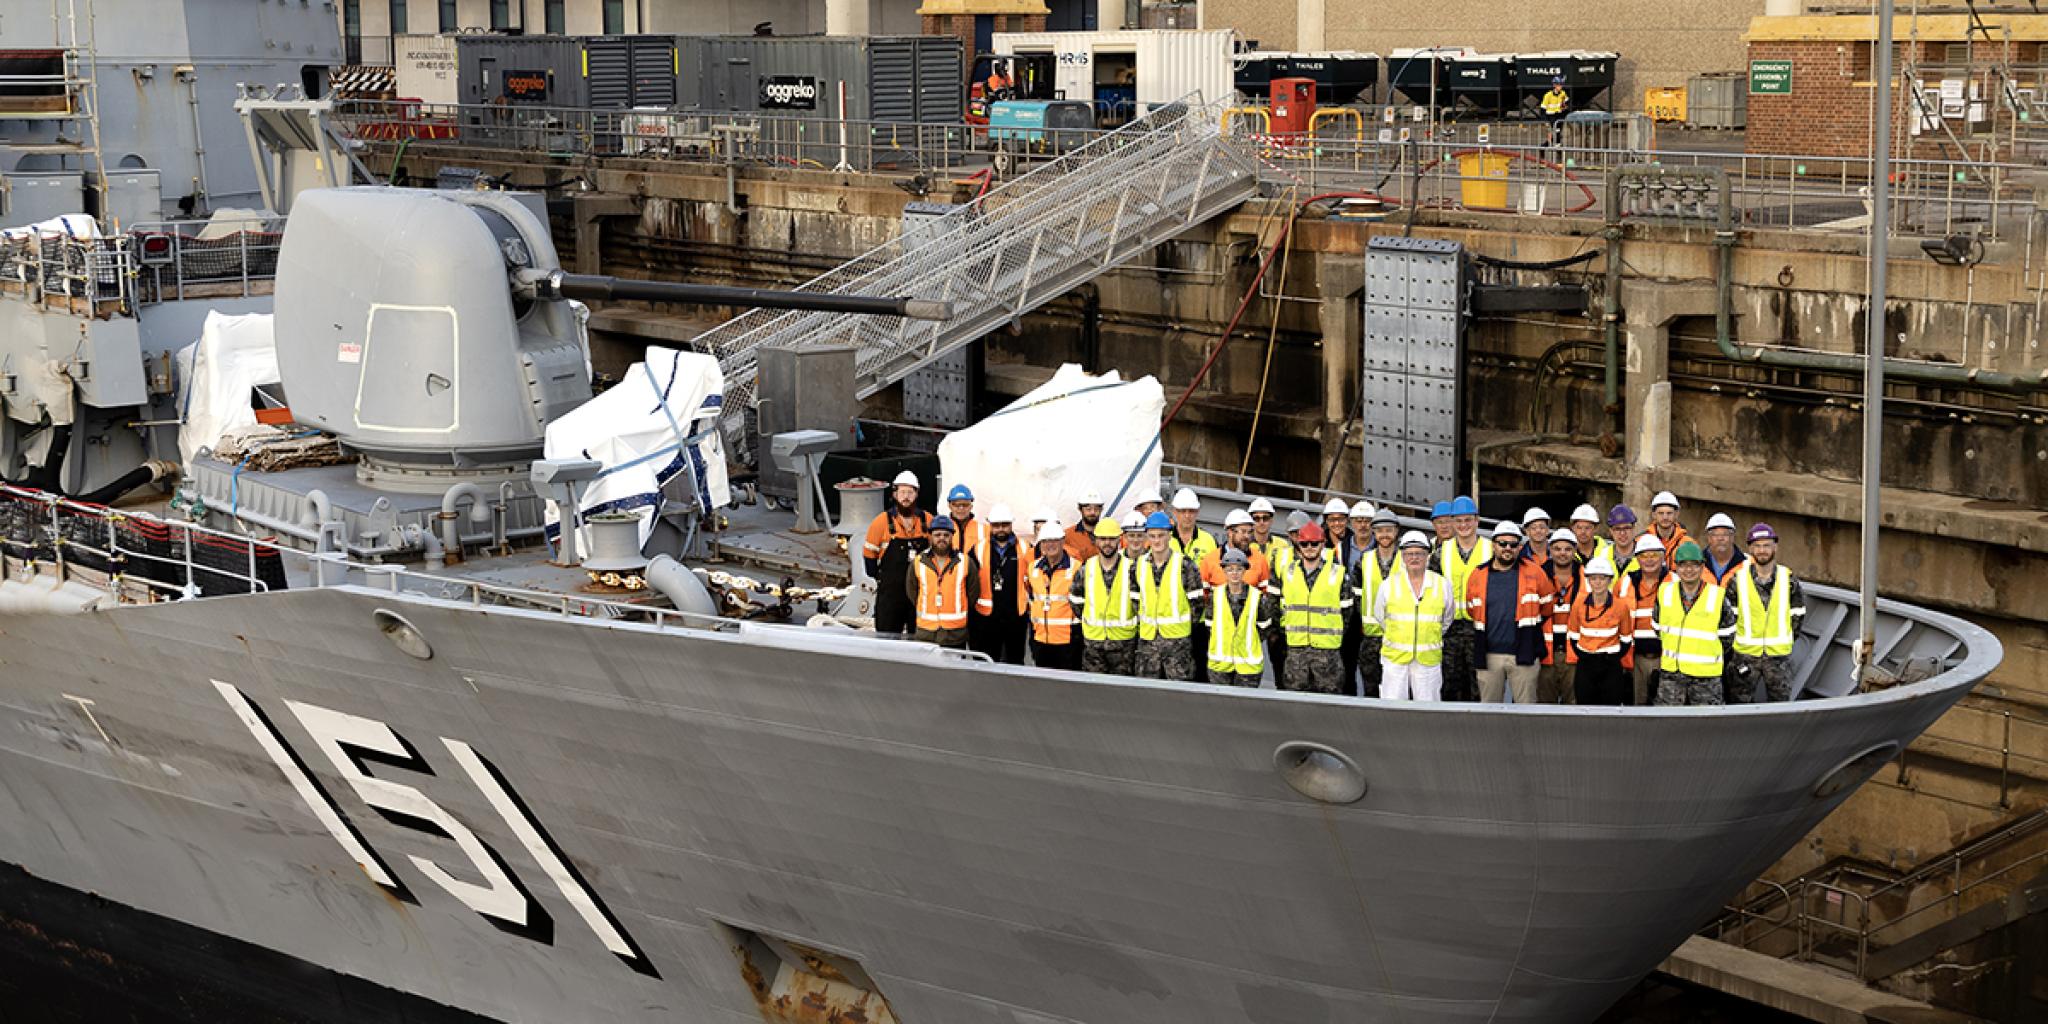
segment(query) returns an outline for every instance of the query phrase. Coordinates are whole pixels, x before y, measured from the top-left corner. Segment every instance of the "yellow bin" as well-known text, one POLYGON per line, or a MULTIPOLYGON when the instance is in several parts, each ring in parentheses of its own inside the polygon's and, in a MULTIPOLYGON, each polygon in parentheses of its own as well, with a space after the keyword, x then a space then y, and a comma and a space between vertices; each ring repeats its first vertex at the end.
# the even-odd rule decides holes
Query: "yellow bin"
POLYGON ((1683 122, 1687 119, 1688 99, 1686 87, 1649 87, 1645 93, 1645 112, 1654 122, 1683 122))
POLYGON ((1459 156, 1459 171, 1461 178, 1461 203, 1467 208, 1508 209, 1508 200, 1510 156, 1493 153, 1473 153, 1459 156))

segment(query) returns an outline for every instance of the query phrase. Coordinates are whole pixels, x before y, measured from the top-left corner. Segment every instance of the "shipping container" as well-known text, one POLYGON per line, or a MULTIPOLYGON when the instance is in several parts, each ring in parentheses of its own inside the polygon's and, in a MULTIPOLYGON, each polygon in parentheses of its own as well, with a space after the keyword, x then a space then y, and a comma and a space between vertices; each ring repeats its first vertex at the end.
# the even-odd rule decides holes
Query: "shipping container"
POLYGON ((1376 53, 1351 51, 1303 52, 1251 51, 1234 55, 1234 87, 1250 101, 1257 102, 1267 96, 1271 80, 1279 78, 1304 77, 1317 82, 1317 103, 1323 106, 1376 101, 1381 59, 1376 53))
POLYGON ((1132 30, 1103 32, 994 33, 991 48, 999 55, 1054 54, 1056 61, 1054 98, 1090 102, 1096 109, 1099 123, 1121 123, 1158 106, 1197 96, 1208 102, 1234 95, 1233 68, 1238 36, 1232 30, 1132 30))
POLYGON ((452 105, 462 102, 458 85, 458 63, 456 37, 452 35, 399 35, 394 42, 394 66, 397 98, 417 100, 430 105, 452 105))
POLYGON ((1700 75, 1690 78, 1685 91, 1686 120, 1691 127, 1710 129, 1745 129, 1748 80, 1743 72, 1725 72, 1700 75))

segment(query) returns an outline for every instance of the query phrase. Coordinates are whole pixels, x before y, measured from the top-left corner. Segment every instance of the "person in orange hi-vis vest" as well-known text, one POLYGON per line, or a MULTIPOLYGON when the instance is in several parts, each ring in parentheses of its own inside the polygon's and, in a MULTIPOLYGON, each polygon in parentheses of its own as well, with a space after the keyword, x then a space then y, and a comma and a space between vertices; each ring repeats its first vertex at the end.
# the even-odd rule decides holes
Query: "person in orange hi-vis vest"
POLYGON ((1620 706, 1632 704, 1633 688, 1630 665, 1633 654, 1635 623, 1635 600, 1630 588, 1613 586, 1616 569, 1611 559, 1600 554, 1584 567, 1584 588, 1572 603, 1567 629, 1567 657, 1575 667, 1574 690, 1579 704, 1620 706))
POLYGON ((900 635, 913 624, 912 605, 906 596, 910 557, 926 548, 929 515, 916 505, 920 484, 915 474, 905 470, 894 479, 889 506, 872 521, 867 531, 863 552, 865 568, 876 584, 875 629, 880 635, 900 635))
POLYGON ((966 557, 954 548, 955 525, 949 517, 939 515, 928 524, 929 549, 912 557, 906 586, 915 614, 914 640, 962 649, 967 648, 969 610, 977 591, 977 574, 966 557))

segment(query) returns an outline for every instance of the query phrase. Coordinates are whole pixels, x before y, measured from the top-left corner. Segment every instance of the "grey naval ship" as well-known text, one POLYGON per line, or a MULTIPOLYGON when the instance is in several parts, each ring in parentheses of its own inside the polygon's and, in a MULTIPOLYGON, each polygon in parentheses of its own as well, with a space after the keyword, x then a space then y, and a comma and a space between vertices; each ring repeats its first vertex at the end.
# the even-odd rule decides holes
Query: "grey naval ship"
MULTIPOLYGON (((742 535, 818 544, 762 502, 734 509, 715 461, 736 430, 785 473, 808 474, 825 438, 767 431, 717 399, 755 367, 698 356, 699 386, 672 352, 666 374, 595 393, 578 299, 657 298, 825 309, 850 317, 944 317, 943 304, 901 295, 728 293, 564 274, 537 199, 510 193, 350 187, 298 192, 283 230, 124 227, 102 209, 95 237, 15 237, 0 264, 0 534, 0 863, 36 884, 221 939, 183 957, 261 950, 451 1009, 508 1021, 800 1021, 1041 1024, 1575 1022, 1593 1019, 1988 673, 2002 654, 1990 633, 1941 613, 1884 602, 1876 663, 1891 685, 1863 685, 1849 647, 1860 626, 1854 595, 1814 585, 1796 659, 1802 699, 1787 704, 1671 709, 1402 703, 1037 670, 863 632, 860 562, 755 581, 738 567, 742 535), (181 444, 201 356, 175 357, 212 314, 268 311, 285 428, 181 444), (636 457, 663 466, 654 487, 591 503, 620 462, 555 451, 555 430, 620 393, 673 436, 636 457), (130 494, 177 475, 168 505, 130 494)), ((316 104, 246 103, 250 136, 319 125, 316 104)), ((53 96, 71 95, 75 48, 58 45, 53 96)), ((180 190, 156 212, 208 211, 207 196, 180 190)))

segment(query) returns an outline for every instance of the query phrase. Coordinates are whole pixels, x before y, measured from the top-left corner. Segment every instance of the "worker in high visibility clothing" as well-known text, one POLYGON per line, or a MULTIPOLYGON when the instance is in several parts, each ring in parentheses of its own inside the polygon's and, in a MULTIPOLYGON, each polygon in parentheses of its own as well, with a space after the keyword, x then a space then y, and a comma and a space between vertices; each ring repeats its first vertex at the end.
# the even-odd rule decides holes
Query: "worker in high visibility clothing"
POLYGON ((1075 629, 1076 615, 1072 592, 1077 566, 1066 549, 1066 529, 1055 518, 1042 524, 1037 535, 1037 553, 1026 578, 1027 605, 1032 627, 1031 648, 1032 661, 1039 667, 1077 671, 1081 665, 1080 643, 1075 629))
POLYGON ((1370 522, 1373 545, 1350 571, 1350 586, 1355 596, 1360 635, 1353 654, 1358 670, 1360 696, 1375 697, 1380 696, 1382 681, 1381 647, 1383 636, 1381 625, 1372 612, 1388 579, 1399 570, 1402 556, 1398 547, 1399 522, 1390 509, 1382 508, 1373 513, 1370 522))
POLYGON ((1373 616, 1382 629, 1380 695, 1389 700, 1441 701, 1443 649, 1446 631, 1453 621, 1455 605, 1446 579, 1429 569, 1430 543, 1420 532, 1410 531, 1401 538, 1401 568, 1392 574, 1376 599, 1373 616))
POLYGON ((987 525, 976 517, 974 510, 975 499, 970 489, 964 485, 953 485, 947 492, 948 517, 952 520, 956 530, 955 549, 963 553, 976 551, 982 538, 986 535, 987 525))
MULTIPOLYGON (((1365 555, 1376 547, 1372 525, 1375 510, 1368 500, 1359 500, 1347 510, 1347 533, 1342 544, 1341 561, 1347 571, 1356 567, 1365 555)), ((1340 546, 1333 541, 1330 545, 1332 551, 1336 552, 1340 546)))
POLYGON ((1077 503, 1079 515, 1077 523, 1068 530, 1065 543, 1068 551, 1077 565, 1084 563, 1097 553, 1096 529, 1103 516, 1104 500, 1098 491, 1083 492, 1077 503))
POLYGON ((1431 515, 1431 524, 1435 537, 1433 548, 1438 549, 1451 542, 1454 531, 1455 515, 1452 510, 1453 501, 1441 501, 1433 504, 1431 515))
POLYGON ((1692 539, 1678 519, 1680 504, 1678 498, 1671 491, 1660 491, 1652 498, 1650 527, 1645 536, 1654 536, 1663 547, 1668 558, 1684 540, 1692 539))
POLYGON ((1663 647, 1655 703, 1659 706, 1721 705, 1725 703, 1723 676, 1736 628, 1736 609, 1722 588, 1705 579, 1703 553, 1696 543, 1687 540, 1676 551, 1677 579, 1665 581, 1657 593, 1656 620, 1663 647))
MULTIPOLYGON (((1283 572, 1297 560, 1300 531, 1312 521, 1307 514, 1299 510, 1292 510, 1285 522, 1285 534, 1272 540, 1270 553, 1262 567, 1259 556, 1267 553, 1259 550, 1255 544, 1251 548, 1252 567, 1247 576, 1248 581, 1279 597, 1283 572)), ((1275 680, 1285 679, 1287 662, 1291 650, 1285 642, 1277 640, 1265 652, 1275 680)), ((1219 571, 1213 568, 1208 571, 1213 575, 1219 571)))
POLYGON ((1024 662, 1028 629, 1026 581, 1032 557, 1027 542, 1014 535, 1012 510, 1005 504, 996 504, 987 515, 987 527, 969 558, 977 574, 976 599, 969 622, 970 646, 999 663, 1020 664, 1024 662))
POLYGON ((1171 545, 1172 521, 1165 512, 1154 512, 1146 518, 1147 552, 1136 560, 1134 571, 1137 581, 1139 627, 1132 674, 1145 678, 1185 681, 1195 680, 1195 648, 1192 643, 1195 620, 1206 596, 1194 562, 1171 545))
POLYGON ((1136 558, 1142 555, 1146 549, 1146 543, 1144 523, 1146 516, 1134 510, 1125 514, 1120 521, 1122 537, 1122 553, 1129 558, 1136 558))
POLYGON ((1264 497, 1257 497, 1249 505, 1247 511, 1251 519, 1253 527, 1249 550, 1258 552, 1267 559, 1269 567, 1277 570, 1278 548, 1287 546, 1288 542, 1284 537, 1275 537, 1272 530, 1276 513, 1275 507, 1270 500, 1264 497))
POLYGON ((1211 588, 1207 604, 1209 635, 1207 651, 1207 679, 1211 684, 1259 687, 1264 671, 1267 642, 1277 616, 1277 598, 1247 580, 1252 556, 1242 548, 1232 547, 1223 551, 1217 560, 1224 582, 1211 588))
POLYGON ((957 530, 948 516, 937 516, 928 525, 929 549, 912 556, 905 590, 914 608, 915 624, 913 639, 950 648, 967 649, 970 607, 977 595, 977 573, 954 545, 957 530))
POLYGON ((930 515, 916 506, 920 484, 914 472, 902 471, 893 481, 889 506, 872 521, 867 531, 863 552, 865 569, 876 585, 875 628, 879 635, 899 635, 914 624, 913 605, 907 600, 909 567, 912 556, 926 549, 930 515))
POLYGON ((1622 573, 1634 572, 1640 565, 1634 558, 1638 552, 1638 519, 1632 508, 1624 504, 1619 504, 1610 509, 1607 519, 1610 547, 1607 551, 1622 573))
POLYGON ((1568 530, 1551 535, 1543 564, 1549 574, 1554 594, 1551 612, 1546 657, 1538 678, 1538 702, 1570 704, 1576 703, 1576 663, 1569 658, 1569 620, 1572 606, 1584 590, 1584 575, 1576 553, 1576 537, 1568 530))
POLYGON ((1340 650, 1342 684, 1339 692, 1349 695, 1359 694, 1360 659, 1359 655, 1367 609, 1359 595, 1357 567, 1375 546, 1370 522, 1375 511, 1368 501, 1360 500, 1347 509, 1342 544, 1336 536, 1328 538, 1327 544, 1330 555, 1344 568, 1347 586, 1353 588, 1354 612, 1345 619, 1345 632, 1340 650))
POLYGON ((1525 541, 1521 557, 1543 565, 1549 558, 1549 544, 1553 529, 1549 515, 1543 508, 1531 506, 1521 517, 1521 525, 1525 541))
POLYGON ((1629 568, 1623 569, 1614 586, 1628 593, 1636 618, 1632 664, 1632 698, 1634 706, 1648 706, 1653 700, 1662 663, 1662 641, 1656 622, 1657 597, 1665 582, 1676 578, 1664 555, 1662 548, 1653 538, 1640 538, 1629 568))
POLYGON ((1201 560, 1199 567, 1206 584, 1213 587, 1225 582, 1220 559, 1222 554, 1230 550, 1246 553, 1248 570, 1245 581, 1256 587, 1262 587, 1271 576, 1267 558, 1251 548, 1250 542, 1253 532, 1253 524, 1248 511, 1234 508, 1225 518, 1226 538, 1223 546, 1213 550, 1201 560))
POLYGON ((1779 703, 1793 699, 1790 659, 1806 609, 1801 582, 1777 560, 1778 536, 1770 525, 1758 522, 1748 531, 1749 564, 1733 573, 1729 599, 1736 605, 1737 622, 1726 680, 1726 700, 1730 704, 1755 702, 1760 688, 1765 700, 1779 703))
POLYGON ((1280 579, 1281 631, 1289 653, 1282 673, 1277 676, 1279 688, 1297 691, 1350 695, 1350 683, 1342 676, 1342 649, 1347 621, 1355 615, 1355 597, 1340 559, 1325 549, 1325 531, 1315 523, 1304 524, 1296 539, 1297 553, 1280 579))
POLYGON ((1096 553, 1082 563, 1071 584, 1072 601, 1080 610, 1083 636, 1082 671, 1124 675, 1131 674, 1138 627, 1137 592, 1133 561, 1122 554, 1122 528, 1116 520, 1100 518, 1095 528, 1096 553))
POLYGON ((1569 529, 1575 537, 1577 556, 1583 565, 1602 554, 1608 555, 1611 561, 1615 560, 1611 541, 1598 536, 1598 528, 1602 518, 1597 510, 1591 504, 1580 504, 1571 515, 1569 529))
POLYGON ((1598 557, 1584 567, 1584 590, 1572 600, 1568 614, 1566 657, 1573 667, 1577 704, 1618 706, 1630 703, 1631 681, 1628 669, 1633 643, 1634 605, 1628 591, 1614 586, 1617 571, 1610 558, 1598 557))
POLYGON ((1276 586, 1280 575, 1296 556, 1297 539, 1302 528, 1310 522, 1309 516, 1298 510, 1293 510, 1287 517, 1283 534, 1274 538, 1265 548, 1253 543, 1251 550, 1267 556, 1266 569, 1270 583, 1276 586))
POLYGON ((1470 572, 1465 589, 1465 600, 1477 645, 1476 673, 1481 702, 1498 704, 1511 695, 1514 704, 1532 704, 1538 702, 1538 678, 1548 651, 1549 624, 1554 612, 1554 588, 1544 568, 1519 558, 1523 538, 1519 525, 1511 518, 1498 522, 1491 539, 1491 559, 1470 572))
POLYGON ((1735 546, 1736 528, 1733 520, 1727 513, 1715 513, 1709 518, 1705 532, 1706 540, 1704 547, 1707 573, 1717 583, 1725 587, 1729 585, 1735 570, 1747 561, 1747 556, 1735 546))
POLYGON ((1326 501, 1323 511, 1321 526, 1326 538, 1324 549, 1342 564, 1345 541, 1349 531, 1349 505, 1341 499, 1333 497, 1326 501))
POLYGON ((1453 701, 1469 701, 1477 698, 1477 672, 1476 633, 1464 595, 1472 573, 1492 559, 1492 545, 1478 533, 1476 502, 1470 496, 1458 496, 1449 505, 1452 539, 1438 548, 1435 569, 1447 580, 1454 605, 1454 621, 1444 640, 1442 698, 1453 701))
POLYGON ((1182 487, 1175 494, 1171 503, 1174 526, 1170 540, 1175 549, 1188 558, 1198 563, 1219 545, 1216 537, 1196 524, 1201 506, 1199 499, 1190 488, 1182 487))

